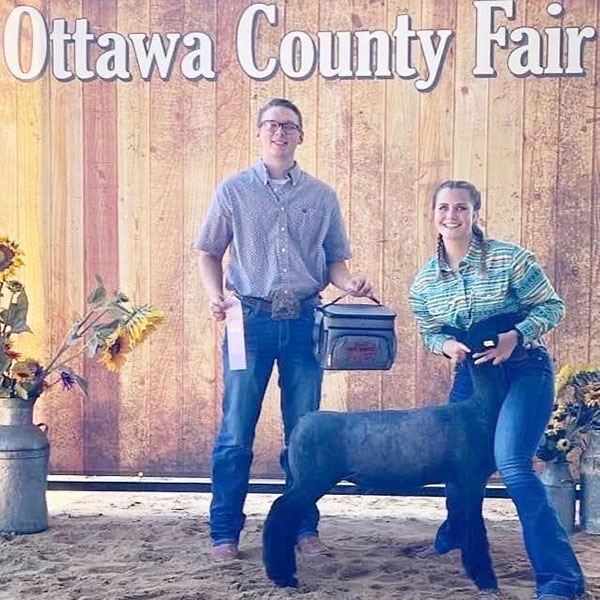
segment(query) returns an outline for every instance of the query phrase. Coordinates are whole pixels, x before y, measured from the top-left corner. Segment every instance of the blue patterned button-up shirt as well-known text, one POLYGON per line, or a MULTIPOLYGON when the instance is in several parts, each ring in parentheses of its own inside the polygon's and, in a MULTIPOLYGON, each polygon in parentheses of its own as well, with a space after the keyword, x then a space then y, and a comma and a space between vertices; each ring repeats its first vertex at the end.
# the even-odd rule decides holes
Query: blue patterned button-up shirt
POLYGON ((532 253, 515 244, 493 240, 485 240, 485 254, 482 244, 473 237, 469 251, 456 270, 452 270, 444 261, 433 258, 420 271, 412 284, 409 300, 425 345, 432 352, 442 354, 442 344, 452 336, 440 333, 443 325, 464 329, 493 315, 511 312, 521 312, 527 316, 515 326, 523 334, 523 343, 540 342, 541 335, 558 325, 564 314, 564 302, 556 293, 547 277, 537 263, 532 253), (480 267, 485 259, 486 273, 480 267))
POLYGON ((243 295, 269 299, 276 290, 288 289, 301 299, 321 291, 329 282, 328 264, 350 258, 351 253, 336 194, 329 186, 306 173, 296 163, 282 186, 273 183, 262 160, 251 168, 225 179, 216 189, 209 212, 195 244, 196 248, 220 258, 229 246, 230 256, 225 282, 226 288, 243 295))

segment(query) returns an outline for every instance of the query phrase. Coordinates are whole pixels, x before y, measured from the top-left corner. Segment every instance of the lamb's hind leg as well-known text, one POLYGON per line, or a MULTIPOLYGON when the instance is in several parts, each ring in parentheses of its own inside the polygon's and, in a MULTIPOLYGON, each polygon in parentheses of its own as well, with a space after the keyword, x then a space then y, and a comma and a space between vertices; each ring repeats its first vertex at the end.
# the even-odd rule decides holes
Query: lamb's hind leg
POLYGON ((470 485, 461 487, 456 490, 462 496, 464 503, 464 539, 461 551, 462 562, 468 577, 472 579, 480 590, 497 590, 498 586, 491 559, 489 545, 482 513, 482 509, 485 487, 485 483, 477 486, 470 485))
POLYGON ((309 489, 294 485, 274 502, 266 519, 263 532, 263 561, 268 577, 277 585, 281 587, 298 587, 298 582, 295 576, 296 568, 295 548, 298 531, 302 520, 319 499, 332 485, 314 486, 309 489))

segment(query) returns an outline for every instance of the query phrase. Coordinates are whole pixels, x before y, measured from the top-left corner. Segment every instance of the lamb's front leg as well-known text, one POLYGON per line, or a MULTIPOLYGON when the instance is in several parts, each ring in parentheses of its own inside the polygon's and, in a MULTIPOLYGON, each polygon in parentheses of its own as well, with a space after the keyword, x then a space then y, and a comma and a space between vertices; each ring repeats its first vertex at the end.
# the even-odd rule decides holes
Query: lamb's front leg
POLYGON ((490 552, 482 510, 485 486, 485 482, 480 485, 471 485, 461 488, 457 486, 456 495, 462 495, 464 502, 463 507, 465 519, 464 524, 464 542, 462 546, 462 560, 466 573, 481 590, 497 590, 498 586, 491 559, 490 552))
POLYGON ((452 550, 462 548, 465 538, 465 527, 466 516, 464 510, 464 505, 460 488, 453 483, 447 483, 445 487, 446 501, 447 517, 437 531, 434 543, 434 547, 437 554, 444 555, 452 550))

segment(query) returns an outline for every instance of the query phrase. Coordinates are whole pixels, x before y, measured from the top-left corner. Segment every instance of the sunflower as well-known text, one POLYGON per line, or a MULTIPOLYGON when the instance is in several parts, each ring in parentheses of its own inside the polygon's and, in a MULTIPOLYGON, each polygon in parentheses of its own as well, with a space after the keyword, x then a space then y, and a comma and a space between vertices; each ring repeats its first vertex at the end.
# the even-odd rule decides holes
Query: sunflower
POLYGON ((133 312, 126 322, 125 327, 131 343, 131 348, 143 342, 146 338, 165 318, 162 312, 149 305, 142 305, 144 306, 135 307, 133 312))
POLYGON ((21 383, 29 383, 33 382, 35 378, 42 374, 43 367, 35 360, 27 357, 26 359, 17 361, 11 368, 11 377, 21 383))
POLYGON ((600 383, 593 383, 586 386, 583 397, 583 401, 584 405, 590 408, 600 408, 600 383))
POLYGON ((0 281, 3 282, 12 277, 18 268, 23 265, 22 257, 23 253, 19 248, 17 243, 10 240, 6 237, 0 237, 0 281))
POLYGON ((561 439, 559 439, 556 444, 556 448, 560 451, 564 451, 563 452, 567 451, 570 447, 570 441, 565 438, 561 439))
POLYGON ((98 359, 109 371, 118 372, 122 366, 125 360, 125 356, 132 348, 128 334, 120 325, 115 331, 106 338, 104 346, 100 352, 98 359))

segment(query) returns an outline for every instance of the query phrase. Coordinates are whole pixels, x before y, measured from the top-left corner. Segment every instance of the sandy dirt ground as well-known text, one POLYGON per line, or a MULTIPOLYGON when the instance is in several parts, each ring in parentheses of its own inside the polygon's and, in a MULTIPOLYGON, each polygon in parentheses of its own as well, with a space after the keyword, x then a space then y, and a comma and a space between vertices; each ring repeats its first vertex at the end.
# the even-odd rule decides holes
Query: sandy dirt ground
MULTIPOLYGON (((496 595, 479 593, 463 573, 457 552, 441 557, 417 558, 411 550, 416 545, 429 543, 444 515, 443 499, 363 496, 328 496, 320 501, 322 539, 331 549, 332 557, 299 557, 299 590, 277 589, 266 579, 261 562, 261 534, 263 521, 274 496, 250 494, 245 508, 249 518, 240 544, 241 559, 224 568, 211 565, 207 519, 210 497, 205 494, 78 492, 49 492, 50 528, 45 532, 33 535, 0 537, 0 600, 209 600, 216 599, 239 600, 280 599, 303 600, 361 600, 365 599, 430 600, 498 599, 496 595)), ((533 593, 533 580, 522 542, 519 524, 511 501, 487 499, 484 509, 494 562, 504 600, 531 600, 533 593)), ((600 537, 576 532, 572 539, 587 576, 590 598, 600 599, 600 537)))

